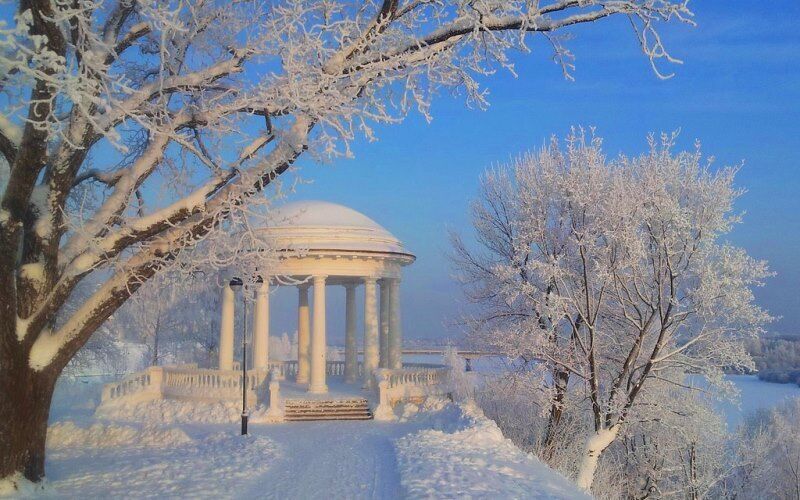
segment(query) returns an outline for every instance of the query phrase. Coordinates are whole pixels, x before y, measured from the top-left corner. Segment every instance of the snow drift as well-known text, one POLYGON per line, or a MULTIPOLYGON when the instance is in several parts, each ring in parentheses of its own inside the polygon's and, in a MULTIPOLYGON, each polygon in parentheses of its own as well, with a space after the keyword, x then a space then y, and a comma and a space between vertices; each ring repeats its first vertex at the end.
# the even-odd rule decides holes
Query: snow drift
POLYGON ((448 405, 435 415, 420 413, 419 418, 434 418, 433 429, 426 429, 395 440, 395 445, 404 493, 410 498, 523 498, 562 499, 589 498, 565 478, 547 467, 531 455, 525 453, 504 437, 495 423, 484 416, 481 410, 472 402, 456 405, 448 405))
POLYGON ((145 422, 156 422, 161 424, 182 423, 234 423, 239 420, 241 412, 241 404, 234 402, 201 402, 170 400, 154 400, 106 407, 102 406, 98 408, 95 414, 98 418, 116 421, 145 422))
POLYGON ((93 449, 100 448, 115 448, 121 446, 158 447, 183 445, 192 442, 191 438, 182 430, 174 427, 168 428, 149 426, 139 429, 134 427, 111 424, 96 423, 86 428, 80 427, 71 421, 54 423, 48 428, 47 447, 52 450, 74 447, 93 449))

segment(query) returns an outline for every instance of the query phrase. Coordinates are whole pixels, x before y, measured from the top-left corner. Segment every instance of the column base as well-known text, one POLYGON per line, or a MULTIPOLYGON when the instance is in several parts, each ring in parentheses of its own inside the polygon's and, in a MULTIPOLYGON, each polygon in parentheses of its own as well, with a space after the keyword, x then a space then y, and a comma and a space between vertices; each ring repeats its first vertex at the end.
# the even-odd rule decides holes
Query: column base
POLYGON ((307 392, 314 394, 323 394, 328 392, 328 388, 327 385, 323 384, 322 385, 316 386, 309 386, 307 392))

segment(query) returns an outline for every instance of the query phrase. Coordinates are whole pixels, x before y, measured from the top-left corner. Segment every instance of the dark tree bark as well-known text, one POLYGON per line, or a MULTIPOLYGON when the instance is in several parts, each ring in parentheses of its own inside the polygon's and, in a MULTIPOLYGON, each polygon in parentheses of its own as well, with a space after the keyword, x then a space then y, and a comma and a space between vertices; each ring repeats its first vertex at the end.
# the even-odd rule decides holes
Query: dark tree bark
POLYGON ((50 406, 54 388, 59 372, 53 369, 36 371, 28 367, 27 359, 12 359, 6 355, 0 361, 0 447, 3 451, 0 455, 0 477, 6 477, 21 471, 25 478, 34 482, 42 481, 45 474, 45 447, 50 406))
POLYGON ((569 381, 569 372, 564 370, 554 369, 553 371, 554 385, 556 393, 548 416, 548 421, 542 445, 545 460, 552 458, 558 429, 563 413, 563 406, 569 381))

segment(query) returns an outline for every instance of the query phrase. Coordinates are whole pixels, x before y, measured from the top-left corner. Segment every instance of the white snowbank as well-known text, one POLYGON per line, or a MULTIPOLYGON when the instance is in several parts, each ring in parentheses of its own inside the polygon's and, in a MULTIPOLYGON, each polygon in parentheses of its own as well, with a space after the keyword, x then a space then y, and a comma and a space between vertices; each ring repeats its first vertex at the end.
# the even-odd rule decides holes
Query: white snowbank
POLYGON ((43 483, 38 484, 28 481, 21 473, 17 473, 4 479, 0 479, 0 498, 15 497, 15 498, 22 497, 33 497, 42 492, 45 487, 43 483))
POLYGON ((80 427, 71 421, 55 423, 48 428, 47 447, 54 450, 72 447, 81 448, 112 448, 122 446, 128 446, 159 447, 174 446, 190 443, 191 439, 183 430, 173 427, 168 428, 152 426, 146 426, 140 429, 130 426, 96 423, 87 428, 80 427))
POLYGON ((34 495, 18 492, 17 497, 60 498, 231 498, 240 495, 239 488, 251 485, 265 474, 280 456, 277 445, 266 436, 238 436, 238 428, 203 436, 191 442, 166 446, 126 446, 94 448, 90 454, 77 447, 64 448, 48 455, 48 480, 44 490, 34 495))
MULTIPOLYGON (((418 418, 434 418, 433 429, 423 430, 398 439, 395 445, 404 493, 410 498, 520 498, 559 499, 590 498, 565 478, 549 468, 531 455, 525 453, 504 437, 495 423, 484 416, 481 410, 471 402, 458 405, 449 405, 433 415, 420 413, 418 418)), ((413 413, 413 409, 409 407, 402 412, 413 413)))
POLYGON ((240 419, 241 411, 241 403, 229 402, 197 402, 170 400, 156 400, 151 401, 113 406, 100 406, 94 414, 99 418, 118 421, 157 422, 162 424, 181 423, 234 423, 240 419))

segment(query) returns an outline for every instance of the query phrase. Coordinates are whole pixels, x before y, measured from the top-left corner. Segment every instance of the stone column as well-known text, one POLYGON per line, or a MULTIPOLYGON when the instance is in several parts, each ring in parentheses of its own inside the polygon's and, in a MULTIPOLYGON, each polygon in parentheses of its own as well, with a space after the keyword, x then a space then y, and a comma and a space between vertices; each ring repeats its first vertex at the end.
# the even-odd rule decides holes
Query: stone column
POLYGON ((326 376, 326 300, 325 294, 326 280, 326 276, 313 276, 313 290, 314 296, 313 311, 312 334, 310 354, 310 380, 308 391, 312 393, 327 393, 326 376))
POLYGON ((400 315, 400 308, 399 279, 393 279, 389 281, 390 290, 389 325, 389 368, 397 369, 402 367, 402 335, 400 315))
POLYGON ((233 364, 234 325, 235 293, 227 282, 224 286, 222 295, 221 316, 219 346, 218 345, 219 361, 218 366, 220 370, 233 370, 233 364))
POLYGON ((309 310, 308 285, 302 285, 298 287, 299 296, 298 315, 298 333, 297 337, 298 349, 298 368, 295 382, 304 384, 309 382, 309 362, 310 340, 310 319, 309 310))
POLYGON ((373 371, 378 368, 379 362, 379 353, 378 338, 379 332, 377 304, 377 286, 375 278, 364 278, 365 288, 364 325, 364 351, 363 374, 365 388, 372 388, 373 371))
POLYGON ((269 359, 269 280, 267 277, 256 292, 256 299, 253 324, 253 368, 257 370, 267 370, 269 359))
POLYGON ((358 356, 357 349, 356 318, 357 314, 356 307, 356 285, 352 284, 345 285, 346 293, 345 332, 345 382, 349 383, 353 383, 358 379, 357 366, 358 356))
POLYGON ((379 343, 380 349, 379 364, 380 368, 389 368, 389 289, 387 280, 380 280, 380 330, 379 343))

